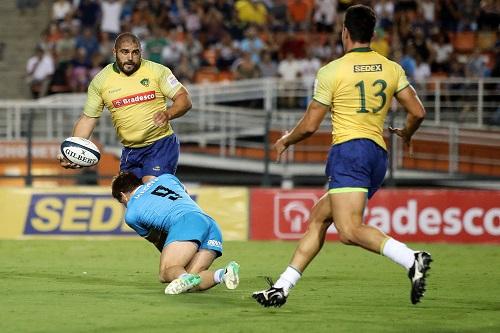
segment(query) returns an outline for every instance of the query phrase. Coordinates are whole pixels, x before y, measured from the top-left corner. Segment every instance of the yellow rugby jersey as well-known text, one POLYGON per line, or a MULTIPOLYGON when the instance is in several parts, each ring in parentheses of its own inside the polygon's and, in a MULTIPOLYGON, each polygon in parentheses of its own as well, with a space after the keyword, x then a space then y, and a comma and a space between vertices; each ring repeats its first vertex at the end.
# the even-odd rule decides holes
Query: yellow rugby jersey
POLYGON ((409 85, 404 71, 400 65, 384 57, 367 47, 354 49, 347 53, 342 57, 322 67, 318 72, 315 84, 313 99, 323 104, 331 106, 332 133, 333 137, 332 144, 337 144, 354 139, 364 138, 372 140, 385 149, 387 149, 383 138, 383 128, 385 119, 394 95, 409 85))
POLYGON ((100 117, 104 106, 110 111, 112 119, 116 132, 124 146, 136 148, 146 146, 173 133, 170 123, 160 128, 154 125, 153 116, 157 112, 166 110, 166 98, 171 99, 183 86, 175 77, 169 68, 151 61, 143 59, 139 68, 136 72, 129 76, 121 72, 115 63, 108 65, 97 74, 91 82, 88 88, 87 100, 84 109, 84 114, 90 117, 100 117))

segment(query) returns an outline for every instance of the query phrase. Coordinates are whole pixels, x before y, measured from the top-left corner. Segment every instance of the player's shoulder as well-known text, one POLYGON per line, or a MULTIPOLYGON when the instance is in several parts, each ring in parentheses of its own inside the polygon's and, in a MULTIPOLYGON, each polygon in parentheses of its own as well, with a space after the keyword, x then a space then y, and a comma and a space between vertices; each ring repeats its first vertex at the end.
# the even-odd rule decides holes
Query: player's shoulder
POLYGON ((172 71, 167 67, 161 64, 146 59, 142 59, 141 68, 141 69, 149 71, 158 75, 162 75, 165 71, 170 72, 172 71))
POLYGON ((116 72, 115 68, 116 64, 115 63, 111 63, 107 65, 96 74, 92 80, 93 85, 98 85, 103 83, 112 73, 116 72))
POLYGON ((318 76, 319 74, 323 75, 334 74, 338 68, 342 63, 342 56, 341 58, 335 59, 324 65, 318 70, 318 76))
POLYGON ((396 62, 374 51, 373 50, 373 55, 378 58, 381 63, 386 67, 390 68, 391 69, 398 69, 402 67, 396 62))

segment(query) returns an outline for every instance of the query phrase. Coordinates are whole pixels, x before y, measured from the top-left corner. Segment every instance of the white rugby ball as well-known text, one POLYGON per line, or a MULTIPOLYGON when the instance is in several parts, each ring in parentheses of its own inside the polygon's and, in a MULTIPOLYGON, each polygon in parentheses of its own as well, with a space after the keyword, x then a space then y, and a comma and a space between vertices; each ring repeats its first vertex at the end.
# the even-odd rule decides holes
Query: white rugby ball
POLYGON ((87 167, 95 165, 99 162, 100 158, 100 152, 96 145, 92 142, 84 138, 76 137, 68 137, 62 142, 61 147, 61 152, 64 157, 71 162, 78 165, 83 167, 87 167))

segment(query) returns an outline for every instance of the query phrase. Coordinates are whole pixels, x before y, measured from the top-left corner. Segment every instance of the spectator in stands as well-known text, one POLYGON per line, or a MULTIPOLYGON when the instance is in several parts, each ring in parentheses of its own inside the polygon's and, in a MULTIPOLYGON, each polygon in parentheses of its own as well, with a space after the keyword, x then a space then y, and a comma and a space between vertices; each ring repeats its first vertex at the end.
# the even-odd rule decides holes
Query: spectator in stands
POLYGON ((123 6, 123 0, 101 0, 100 8, 101 10, 101 19, 100 28, 101 32, 105 32, 109 34, 111 39, 115 39, 121 31, 121 27, 120 18, 122 12, 123 6))
POLYGON ((418 1, 418 9, 422 16, 424 20, 427 24, 433 24, 435 23, 436 15, 436 2, 433 0, 421 0, 423 1, 418 1))
POLYGON ((88 27, 83 29, 82 33, 76 37, 75 41, 75 45, 76 49, 84 48, 85 52, 85 63, 89 64, 94 53, 99 52, 99 43, 92 29, 88 27))
POLYGON ((258 66, 253 61, 250 52, 243 52, 241 58, 236 61, 234 65, 234 77, 236 80, 251 79, 260 77, 260 71, 258 66))
POLYGON ((300 61, 297 60, 292 52, 288 52, 286 55, 286 58, 281 61, 278 66, 278 74, 281 79, 280 83, 281 87, 280 88, 283 92, 283 98, 282 102, 287 108, 296 107, 296 97, 295 90, 298 88, 297 83, 300 83, 301 67, 300 61))
POLYGON ((430 40, 426 37, 423 29, 419 27, 414 29, 414 37, 412 41, 411 41, 414 46, 414 48, 416 51, 421 57, 424 62, 432 61, 431 56, 431 52, 432 48, 430 40))
POLYGON ((383 29, 381 28, 376 28, 375 31, 374 37, 371 42, 370 45, 371 49, 384 56, 384 57, 388 57, 390 52, 390 46, 386 38, 385 37, 385 33, 383 29))
POLYGON ((95 0, 81 0, 77 10, 76 16, 80 22, 82 27, 84 28, 88 27, 93 28, 96 26, 98 18, 101 12, 99 3, 95 0))
POLYGON ((296 31, 303 31, 308 30, 310 26, 311 16, 312 9, 309 2, 305 0, 290 0, 288 3, 288 9, 289 21, 293 30, 296 31))
POLYGON ((251 57, 253 62, 258 65, 260 61, 260 53, 265 49, 265 45, 261 38, 257 35, 257 31, 254 26, 250 26, 245 33, 245 38, 241 42, 239 46, 242 52, 249 53, 251 57))
POLYGON ((63 29, 62 32, 62 37, 55 44, 55 49, 57 56, 58 63, 64 62, 68 62, 72 58, 76 43, 74 37, 69 29, 63 29))
POLYGON ((279 53, 282 58, 286 57, 287 53, 292 53, 294 57, 300 59, 305 57, 306 44, 303 36, 295 34, 294 32, 290 31, 287 35, 284 40, 281 44, 279 53))
POLYGON ((270 24, 272 31, 288 31, 288 9, 287 0, 275 0, 270 8, 269 17, 270 24))
POLYGON ((149 36, 150 32, 149 27, 153 26, 155 18, 148 10, 148 2, 143 0, 139 0, 136 4, 133 10, 130 22, 126 22, 130 26, 126 29, 122 29, 125 31, 129 31, 143 40, 149 36))
POLYGON ((174 68, 179 61, 182 55, 185 51, 184 44, 180 41, 176 41, 175 36, 176 30, 172 29, 167 34, 167 41, 168 41, 167 45, 163 47, 162 52, 162 59, 161 63, 165 65, 170 68, 174 68))
POLYGON ((449 61, 450 57, 454 50, 452 45, 447 34, 440 33, 437 31, 432 35, 431 44, 431 49, 433 54, 431 66, 432 72, 447 72, 449 69, 449 61))
POLYGON ((167 46, 168 42, 165 36, 165 31, 161 28, 155 25, 152 29, 152 35, 146 39, 145 44, 144 50, 146 58, 157 63, 162 63, 162 56, 163 48, 167 46))
POLYGON ((183 54, 180 59, 179 63, 175 66, 174 71, 174 73, 177 78, 181 83, 185 83, 187 82, 189 83, 194 82, 194 78, 195 72, 192 66, 191 65, 189 57, 185 54, 183 54))
POLYGON ((202 26, 203 9, 198 3, 194 2, 189 2, 187 10, 181 10, 182 15, 181 16, 184 23, 184 26, 187 32, 197 35, 200 30, 201 30, 202 26))
POLYGON ((96 74, 100 72, 103 68, 107 62, 104 62, 100 53, 95 53, 92 57, 91 63, 88 72, 88 77, 89 83, 96 75, 96 74))
POLYGON ((104 63, 108 63, 112 61, 113 61, 113 55, 112 51, 114 42, 115 41, 110 38, 109 34, 105 32, 101 32, 99 42, 99 51, 98 51, 102 58, 104 63))
POLYGON ((316 57, 309 48, 306 53, 308 55, 300 63, 301 67, 300 72, 300 76, 302 79, 303 85, 308 89, 313 89, 313 84, 318 71, 321 66, 321 61, 316 57))
POLYGON ((238 49, 235 41, 232 40, 230 34, 226 33, 223 37, 221 41, 214 46, 217 52, 217 57, 216 64, 217 68, 221 71, 225 71, 230 69, 232 65, 238 57, 238 49))
POLYGON ((415 64, 416 64, 413 77, 416 85, 417 90, 422 90, 426 88, 426 80, 431 76, 431 72, 429 64, 427 62, 423 61, 422 57, 418 54, 417 53, 415 60, 415 64))
POLYGON ((52 5, 52 20, 57 23, 59 23, 63 21, 67 15, 71 15, 73 13, 74 9, 71 3, 67 0, 55 0, 52 5))
POLYGON ((51 49, 55 48, 56 43, 62 38, 62 33, 59 28, 58 24, 54 22, 53 22, 51 23, 50 23, 48 28, 47 30, 46 41, 51 49))
POLYGON ((90 60, 86 60, 89 58, 87 52, 85 48, 81 47, 76 49, 73 59, 70 61, 71 67, 70 73, 71 73, 70 77, 69 84, 73 92, 83 92, 87 91, 87 88, 90 81, 89 80, 90 60))
POLYGON ((405 51, 402 56, 400 62, 401 67, 404 69, 407 76, 411 82, 414 78, 414 74, 416 66, 416 59, 415 61, 416 55, 415 48, 413 44, 409 44, 405 49, 405 51))
POLYGON ((316 31, 321 32, 333 32, 335 20, 337 17, 337 0, 316 0, 314 3, 314 8, 313 21, 316 31))
POLYGON ((202 30, 205 35, 206 45, 215 45, 219 41, 225 33, 224 20, 222 13, 217 10, 214 6, 210 6, 204 11, 204 15, 202 15, 202 30))
POLYGON ((379 1, 376 1, 373 8, 376 13, 378 20, 378 26, 384 30, 391 27, 393 23, 394 17, 394 2, 391 0, 383 0, 379 1))
POLYGON ((25 77, 33 98, 39 98, 48 94, 50 81, 55 70, 55 66, 53 57, 50 51, 38 47, 35 51, 34 55, 28 59, 26 66, 26 73, 25 77))
POLYGON ((471 78, 482 78, 488 76, 489 73, 486 64, 486 60, 484 56, 479 52, 481 51, 476 48, 469 58, 466 64, 465 71, 466 77, 471 78))
POLYGON ((238 17, 241 22, 247 25, 250 24, 254 24, 260 26, 264 26, 268 21, 268 12, 266 7, 261 1, 255 0, 237 0, 235 4, 235 9, 238 17))
MULTIPOLYGON (((186 33, 185 35, 183 47, 183 55, 187 56, 188 61, 193 70, 197 70, 201 64, 201 59, 203 51, 203 47, 200 41, 194 37, 191 33, 186 33)), ((230 38, 229 39, 231 42, 230 38)))
POLYGON ((273 60, 270 53, 266 51, 263 51, 262 55, 262 59, 258 66, 262 77, 266 78, 267 77, 277 77, 278 75, 278 67, 277 63, 273 60))
POLYGON ((457 31, 458 24, 460 17, 460 12, 458 4, 455 0, 441 0, 440 3, 440 19, 441 27, 444 31, 448 31, 453 32, 457 31))
POLYGON ((498 0, 480 0, 480 9, 479 13, 478 18, 479 29, 484 30, 497 30, 497 32, 499 28, 500 16, 500 5, 498 0))

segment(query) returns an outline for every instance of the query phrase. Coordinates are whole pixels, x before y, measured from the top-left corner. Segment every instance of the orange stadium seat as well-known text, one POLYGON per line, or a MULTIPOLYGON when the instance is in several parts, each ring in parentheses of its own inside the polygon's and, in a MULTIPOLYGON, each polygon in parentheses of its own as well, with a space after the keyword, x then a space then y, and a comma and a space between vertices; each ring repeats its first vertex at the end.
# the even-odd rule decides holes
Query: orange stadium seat
POLYGON ((234 74, 232 72, 228 71, 220 71, 222 72, 218 73, 217 80, 220 81, 232 81, 234 78, 234 74))
POLYGON ((464 31, 462 32, 457 32, 457 33, 453 35, 452 42, 454 49, 459 52, 463 52, 466 53, 471 52, 474 50, 476 42, 476 35, 474 32, 468 31, 464 31))
POLYGON ((218 81, 218 75, 217 70, 210 67, 201 67, 195 74, 194 82, 199 83, 214 82, 218 81))

